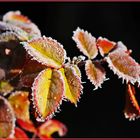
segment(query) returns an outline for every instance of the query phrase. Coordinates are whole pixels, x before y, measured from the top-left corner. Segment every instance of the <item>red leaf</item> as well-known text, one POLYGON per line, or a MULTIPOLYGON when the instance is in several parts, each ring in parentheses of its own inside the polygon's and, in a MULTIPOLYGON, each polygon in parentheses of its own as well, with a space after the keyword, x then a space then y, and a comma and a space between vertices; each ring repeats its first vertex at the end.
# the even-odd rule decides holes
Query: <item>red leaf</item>
POLYGON ((125 117, 130 120, 134 120, 140 117, 140 107, 135 96, 136 95, 135 88, 132 84, 128 83, 127 85, 126 100, 124 112, 125 117))
POLYGON ((25 140, 29 140, 29 139, 25 132, 21 129, 17 127, 16 126, 15 131, 14 137, 16 137, 13 139, 19 138, 23 138, 25 140))
POLYGON ((25 130, 31 132, 36 133, 37 132, 36 128, 35 128, 33 123, 30 121, 24 121, 20 119, 17 119, 17 122, 20 127, 25 130))
POLYGON ((59 136, 63 136, 67 133, 67 129, 65 125, 62 123, 56 120, 50 120, 44 123, 38 128, 39 132, 40 135, 44 137, 51 137, 52 134, 56 132, 58 132, 59 136))
POLYGON ((116 43, 108 40, 108 39, 100 37, 99 37, 97 41, 97 45, 99 49, 100 54, 103 56, 106 54, 107 54, 114 48, 115 48, 116 43))

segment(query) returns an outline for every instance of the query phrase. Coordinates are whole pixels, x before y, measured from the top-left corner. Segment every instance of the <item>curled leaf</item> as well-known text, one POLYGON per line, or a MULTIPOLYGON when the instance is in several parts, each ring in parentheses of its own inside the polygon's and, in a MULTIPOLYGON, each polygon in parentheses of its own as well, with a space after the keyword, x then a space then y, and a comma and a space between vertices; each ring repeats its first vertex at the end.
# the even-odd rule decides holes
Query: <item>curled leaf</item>
POLYGON ((17 119, 17 122, 20 127, 25 130, 36 134, 37 132, 37 131, 33 123, 31 122, 33 121, 28 120, 30 121, 26 121, 19 119, 17 119))
POLYGON ((98 54, 98 50, 96 44, 96 38, 94 38, 91 34, 86 31, 83 30, 79 28, 77 28, 75 32, 74 30, 74 34, 73 37, 72 37, 75 42, 76 42, 77 46, 81 52, 85 55, 90 59, 91 59, 95 58, 98 54))
POLYGON ((14 133, 15 122, 15 118, 13 110, 11 106, 7 100, 0 96, 0 137, 3 138, 12 137, 14 133))
POLYGON ((33 102, 37 112, 41 120, 43 120, 51 118, 55 112, 56 112, 60 105, 62 101, 62 99, 64 92, 64 84, 63 82, 61 73, 57 70, 48 68, 39 73, 39 74, 35 79, 34 83, 33 84, 32 90, 33 102))
POLYGON ((116 49, 116 50, 112 52, 106 57, 106 61, 108 62, 109 67, 114 73, 118 75, 118 77, 123 79, 123 82, 125 79, 127 83, 130 82, 133 84, 137 82, 140 83, 140 65, 130 56, 124 51, 120 50, 121 49, 116 49))
POLYGON ((40 31, 37 26, 28 19, 28 17, 22 15, 20 11, 9 11, 11 12, 7 12, 3 17, 3 21, 14 25, 18 27, 19 27, 24 30, 31 35, 39 35, 39 36, 41 35, 40 31))
POLYGON ((78 100, 79 102, 80 95, 82 91, 83 88, 81 82, 81 78, 79 73, 80 72, 76 70, 75 67, 74 67, 70 65, 65 65, 65 67, 60 69, 61 72, 63 76, 65 88, 64 87, 65 91, 65 98, 69 100, 76 105, 77 105, 78 100))
POLYGON ((130 121, 133 120, 134 120, 140 117, 140 107, 135 96, 136 95, 135 88, 132 84, 128 83, 127 86, 126 99, 124 112, 125 118, 129 119, 130 121))
POLYGON ((26 32, 20 28, 10 24, 2 22, 0 22, 0 30, 1 34, 0 37, 1 41, 0 39, 1 43, 2 41, 6 42, 7 41, 19 39, 21 41, 23 41, 28 40, 28 36, 26 32))
POLYGON ((30 103, 28 99, 28 95, 29 93, 25 91, 17 91, 13 93, 9 96, 9 97, 8 99, 14 110, 15 114, 18 119, 23 119, 21 120, 28 121, 30 119, 29 112, 29 107, 30 103))
POLYGON ((87 60, 85 66, 86 74, 91 83, 95 86, 95 88, 96 90, 99 86, 100 88, 102 84, 106 79, 106 74, 105 70, 101 65, 99 62, 92 62, 91 60, 87 60))
POLYGON ((97 45, 99 49, 99 51, 101 55, 101 56, 105 56, 104 55, 109 53, 111 50, 115 48, 116 43, 112 41, 109 41, 109 40, 105 38, 99 37, 97 41, 97 45))
POLYGON ((58 132, 59 136, 63 136, 67 133, 67 129, 65 125, 62 123, 56 120, 51 120, 47 121, 41 125, 38 129, 39 131, 39 135, 46 137, 44 136, 49 137, 51 137, 52 134, 56 132, 58 132))
POLYGON ((23 46, 27 51, 33 58, 34 59, 41 63, 42 64, 46 65, 47 66, 55 68, 59 68, 63 65, 65 60, 66 54, 65 50, 64 50, 62 45, 57 42, 57 41, 50 38, 48 38, 44 36, 39 38, 38 38, 30 40, 31 41, 26 42, 22 42, 23 46))

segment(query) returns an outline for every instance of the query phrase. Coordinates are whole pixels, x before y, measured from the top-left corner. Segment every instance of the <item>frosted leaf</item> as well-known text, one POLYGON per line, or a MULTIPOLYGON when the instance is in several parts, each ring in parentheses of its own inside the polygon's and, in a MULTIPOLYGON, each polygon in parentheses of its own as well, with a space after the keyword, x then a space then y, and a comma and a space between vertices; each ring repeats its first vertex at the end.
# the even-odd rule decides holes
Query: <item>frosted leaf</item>
POLYGON ((137 82, 140 83, 140 65, 130 56, 124 51, 117 49, 116 50, 110 53, 106 58, 106 60, 110 69, 116 74, 118 75, 118 77, 123 79, 123 81, 126 80, 126 82, 130 82, 129 81, 133 84, 137 82))
POLYGON ((76 67, 71 66, 73 65, 65 65, 65 67, 60 69, 61 72, 63 76, 65 88, 64 87, 65 91, 65 98, 69 100, 77 106, 77 102, 78 102, 80 98, 80 94, 82 93, 83 86, 82 88, 80 73, 78 72, 81 72, 77 69, 75 69, 76 67))
POLYGON ((105 56, 104 55, 109 53, 111 50, 115 48, 116 43, 112 41, 109 41, 109 40, 105 38, 99 37, 97 41, 97 45, 99 49, 99 51, 101 55, 101 56, 105 56))
POLYGON ((12 137, 14 133, 15 122, 15 118, 13 110, 11 106, 8 101, 4 98, 0 96, 0 138, 3 138, 12 137))
POLYGON ((120 41, 118 42, 117 42, 116 46, 116 50, 114 51, 122 51, 127 52, 128 51, 127 47, 123 44, 124 43, 120 41))
POLYGON ((27 51, 33 58, 34 59, 41 63, 42 64, 46 65, 50 67, 57 68, 59 68, 64 64, 65 60, 66 54, 65 50, 64 50, 62 45, 55 40, 51 39, 52 38, 48 38, 44 36, 42 37, 38 37, 40 38, 33 39, 27 42, 22 42, 23 46, 27 51))
POLYGON ((130 121, 133 120, 134 120, 140 117, 140 109, 139 105, 135 96, 136 94, 134 86, 129 83, 128 85, 127 83, 127 86, 126 99, 124 112, 125 118, 129 119, 130 121))
POLYGON ((91 83, 95 86, 95 89, 98 89, 99 86, 101 88, 102 83, 106 80, 106 74, 105 69, 101 66, 99 62, 94 62, 94 64, 91 60, 87 60, 85 66, 86 74, 91 83))
POLYGON ((74 33, 72 39, 76 42, 77 46, 81 52, 85 55, 90 59, 91 59, 95 58, 98 54, 98 50, 96 44, 96 38, 94 38, 91 34, 86 31, 83 30, 79 28, 77 28, 75 32, 74 30, 74 33))
POLYGON ((29 17, 27 17, 23 15, 22 15, 20 11, 9 11, 11 12, 7 12, 3 17, 3 21, 14 25, 18 27, 19 27, 24 30, 32 36, 32 35, 36 35, 41 36, 41 33, 39 29, 35 24, 31 22, 32 21, 27 18, 29 17))
POLYGON ((57 110, 58 109, 60 108, 60 105, 62 101, 62 98, 64 94, 64 84, 63 82, 61 73, 59 71, 48 68, 39 73, 39 74, 35 79, 34 84, 33 82, 32 92, 33 100, 32 98, 37 113, 42 120, 48 119, 52 117, 57 110))
POLYGON ((10 103, 14 110, 16 117, 16 118, 21 119, 25 121, 28 121, 30 119, 29 110, 30 103, 28 97, 28 95, 29 93, 25 91, 16 91, 10 95, 8 99, 10 103))
POLYGON ((1 33, 0 38, 1 40, 0 41, 7 41, 17 39, 15 40, 20 39, 18 40, 22 41, 28 40, 28 35, 25 31, 20 28, 10 24, 6 23, 0 21, 0 31, 1 33))
POLYGON ((46 136, 47 137, 51 137, 52 134, 56 132, 58 132, 59 136, 63 136, 67 133, 67 129, 66 126, 62 123, 56 120, 51 120, 47 121, 41 125, 38 129, 39 130, 39 134, 44 137, 46 136))

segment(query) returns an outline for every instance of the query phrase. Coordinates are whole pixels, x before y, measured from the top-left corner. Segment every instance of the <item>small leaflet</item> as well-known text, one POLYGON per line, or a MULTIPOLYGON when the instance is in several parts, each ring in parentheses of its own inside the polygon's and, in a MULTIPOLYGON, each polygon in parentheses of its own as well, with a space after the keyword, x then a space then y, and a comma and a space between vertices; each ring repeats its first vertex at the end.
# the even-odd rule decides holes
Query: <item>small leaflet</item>
POLYGON ((77 46, 81 52, 85 55, 90 59, 91 59, 95 58, 98 54, 98 50, 96 44, 96 38, 94 38, 91 34, 86 31, 83 30, 79 28, 77 28, 75 32, 74 30, 74 33, 72 39, 76 42, 77 46))
POLYGON ((39 116, 41 120, 47 120, 53 117, 54 113, 60 108, 60 104, 62 103, 62 98, 64 94, 64 84, 62 78, 62 74, 57 70, 48 68, 39 73, 39 74, 35 79, 34 84, 33 82, 32 93, 32 98, 34 105, 36 109, 36 111, 39 116))
POLYGON ((92 62, 91 60, 87 60, 85 66, 86 74, 91 83, 95 86, 95 89, 98 89, 100 87, 101 89, 101 86, 106 79, 106 74, 105 70, 101 65, 99 62, 92 62))
POLYGON ((117 49, 109 54, 106 58, 106 60, 110 69, 115 73, 113 74, 117 74, 119 78, 121 78, 127 82, 125 83, 131 82, 133 84, 137 82, 140 83, 140 66, 131 56, 121 49, 119 49, 121 48, 117 49))
POLYGON ((63 76, 65 88, 64 87, 65 91, 64 93, 65 93, 64 97, 70 101, 70 102, 75 104, 77 107, 77 102, 79 101, 81 93, 82 93, 82 89, 83 89, 81 82, 81 78, 80 75, 82 75, 78 72, 81 72, 77 69, 78 67, 71 65, 67 65, 66 63, 65 67, 60 69, 61 72, 63 76))
POLYGON ((67 129, 65 125, 62 123, 56 120, 51 120, 47 121, 44 123, 38 128, 39 132, 40 135, 48 137, 51 137, 52 134, 56 132, 58 132, 59 136, 63 136, 67 133, 67 129))
POLYGON ((4 138, 11 137, 14 135, 15 121, 14 111, 13 110, 11 106, 8 101, 4 98, 0 96, 0 138, 4 138))
POLYGON ((139 105, 135 96, 136 95, 135 88, 132 84, 128 83, 127 86, 126 99, 124 112, 125 118, 129 119, 131 121, 136 119, 140 117, 140 109, 139 105))
POLYGON ((97 40, 97 44, 99 51, 102 57, 103 56, 107 54, 113 49, 115 48, 116 43, 112 41, 109 41, 109 40, 105 38, 99 37, 97 40))
POLYGON ((53 38, 48 38, 44 36, 42 37, 38 37, 40 38, 33 39, 27 42, 23 42, 21 43, 28 53, 29 54, 33 57, 33 59, 38 61, 40 63, 45 65, 49 67, 58 68, 59 68, 64 64, 66 56, 66 54, 65 50, 64 50, 62 45, 55 40, 51 39, 53 38))

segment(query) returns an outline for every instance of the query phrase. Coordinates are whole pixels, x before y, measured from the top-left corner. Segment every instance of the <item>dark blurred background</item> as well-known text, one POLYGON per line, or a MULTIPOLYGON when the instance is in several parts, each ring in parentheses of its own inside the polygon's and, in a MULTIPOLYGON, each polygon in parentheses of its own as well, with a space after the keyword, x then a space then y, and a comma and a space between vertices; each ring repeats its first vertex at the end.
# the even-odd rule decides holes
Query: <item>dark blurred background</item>
MULTIPOLYGON (((75 46, 75 42, 71 39, 73 32, 78 26, 92 33, 93 36, 97 37, 102 36, 114 41, 123 41, 125 45, 129 48, 133 50, 132 56, 139 62, 140 62, 140 20, 140 3, 94 3, 96 2, 88 3, 47 3, 31 2, 33 3, 17 3, 15 2, 11 3, 0 3, 0 16, 7 12, 11 10, 20 10, 23 14, 27 16, 34 22, 38 25, 43 35, 49 36, 57 40, 64 45, 65 50, 66 49, 68 56, 72 57, 76 55, 77 56, 81 54, 75 46)), ((133 122, 130 122, 124 118, 123 112, 125 101, 125 85, 122 85, 122 80, 118 79, 118 77, 113 75, 113 72, 107 70, 108 72, 107 77, 110 77, 110 81, 106 81, 103 85, 102 88, 95 91, 93 91, 94 86, 88 81, 87 81, 83 66, 82 71, 83 76, 82 81, 88 82, 84 86, 84 91, 77 108, 72 104, 68 102, 64 102, 60 109, 62 110, 59 114, 57 113, 55 118, 61 121, 66 124, 68 128, 68 132, 66 137, 140 137, 140 119, 133 122)))

